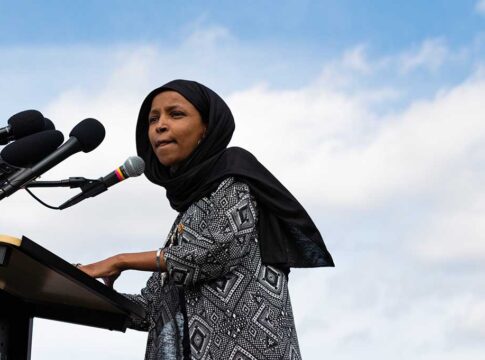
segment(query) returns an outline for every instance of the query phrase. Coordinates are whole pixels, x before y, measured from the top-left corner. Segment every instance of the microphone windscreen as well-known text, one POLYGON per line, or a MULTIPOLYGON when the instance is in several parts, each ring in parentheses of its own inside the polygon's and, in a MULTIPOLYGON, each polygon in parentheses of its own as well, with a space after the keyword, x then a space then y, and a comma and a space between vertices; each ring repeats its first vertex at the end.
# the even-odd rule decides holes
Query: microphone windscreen
POLYGON ((45 121, 43 115, 39 111, 35 110, 26 110, 16 114, 9 118, 8 123, 10 126, 10 130, 15 139, 18 139, 28 135, 36 133, 44 130, 45 125, 45 121))
POLYGON ((44 129, 42 130, 55 130, 55 126, 51 120, 47 118, 44 118, 44 129))
POLYGON ((69 135, 71 137, 75 137, 79 141, 82 151, 87 153, 95 149, 103 140, 105 136, 105 129, 103 125, 97 120, 92 118, 88 118, 83 120, 75 126, 72 130, 69 135))
POLYGON ((144 173, 145 163, 143 159, 137 156, 131 156, 133 157, 129 157, 124 163, 123 166, 125 171, 129 178, 130 177, 135 177, 140 175, 144 173))
POLYGON ((0 157, 9 164, 18 167, 28 167, 40 161, 55 151, 64 141, 64 136, 60 131, 54 130, 46 130, 25 137, 9 144, 0 152, 0 157))

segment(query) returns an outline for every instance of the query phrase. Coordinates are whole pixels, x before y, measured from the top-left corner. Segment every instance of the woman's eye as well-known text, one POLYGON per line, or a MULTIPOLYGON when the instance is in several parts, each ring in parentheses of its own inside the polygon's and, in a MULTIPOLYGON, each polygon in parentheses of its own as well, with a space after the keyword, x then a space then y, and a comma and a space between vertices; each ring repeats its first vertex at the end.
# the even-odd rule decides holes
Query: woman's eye
POLYGON ((171 117, 175 118, 179 118, 184 116, 185 114, 183 112, 179 111, 173 111, 170 113, 171 117))
POLYGON ((158 121, 158 117, 156 116, 150 116, 148 120, 149 124, 153 123, 157 121, 158 121))

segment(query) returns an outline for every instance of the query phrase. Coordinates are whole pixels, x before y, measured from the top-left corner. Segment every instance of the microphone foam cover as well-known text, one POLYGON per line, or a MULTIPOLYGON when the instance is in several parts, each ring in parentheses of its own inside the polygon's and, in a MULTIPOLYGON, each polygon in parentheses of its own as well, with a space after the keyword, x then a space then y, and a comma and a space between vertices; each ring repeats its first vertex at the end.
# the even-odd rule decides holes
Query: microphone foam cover
POLYGON ((55 130, 55 126, 51 120, 47 118, 44 118, 44 130, 55 130))
POLYGON ((123 165, 124 169, 129 177, 135 177, 140 175, 144 173, 145 164, 144 160, 140 157, 136 156, 131 156, 133 157, 130 157, 125 161, 123 165))
POLYGON ((46 130, 25 137, 9 144, 0 152, 0 156, 4 161, 13 166, 22 167, 29 167, 43 159, 55 151, 64 141, 64 136, 60 131, 54 130, 46 130))
POLYGON ((87 153, 95 149, 103 140, 105 136, 105 129, 103 125, 97 120, 92 118, 88 118, 83 120, 74 127, 71 131, 69 135, 71 137, 75 137, 79 142, 82 151, 87 153))
POLYGON ((10 130, 15 139, 18 139, 31 134, 44 130, 45 125, 45 121, 43 115, 39 111, 35 110, 26 110, 16 114, 9 118, 8 123, 11 128, 10 130))

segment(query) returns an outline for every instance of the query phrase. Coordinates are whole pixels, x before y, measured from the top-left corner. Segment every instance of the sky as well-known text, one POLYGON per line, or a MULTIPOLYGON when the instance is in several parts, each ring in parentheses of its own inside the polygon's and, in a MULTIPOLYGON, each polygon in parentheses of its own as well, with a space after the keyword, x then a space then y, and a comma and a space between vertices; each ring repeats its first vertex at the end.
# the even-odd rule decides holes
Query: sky
MULTIPOLYGON (((136 153, 134 139, 135 122, 140 105, 149 90, 178 77, 196 80, 212 88, 227 101, 236 119, 236 130, 231 145, 247 148, 296 195, 317 224, 335 261, 336 268, 293 269, 290 275, 290 293, 303 359, 423 359, 480 359, 485 355, 485 224, 484 164, 485 116, 485 1, 340 1, 182 1, 53 1, 0 1, 0 127, 13 114, 26 109, 38 109, 67 136, 76 123, 89 116, 99 119, 108 131, 105 140, 94 152, 75 154, 42 176, 45 181, 73 176, 96 178, 105 175, 136 153)), ((128 180, 97 197, 60 212, 44 208, 21 190, 0 202, 0 233, 16 236, 26 236, 70 262, 90 263, 118 253, 151 250, 161 245, 176 215, 166 200, 164 191, 141 177, 128 180)), ((35 319, 32 359, 143 359, 146 339, 145 333, 128 330, 124 333, 35 319)), ((138 293, 150 274, 128 270, 114 285, 117 292, 138 293)), ((50 204, 58 205, 75 194, 73 189, 39 189, 35 193, 50 204)))

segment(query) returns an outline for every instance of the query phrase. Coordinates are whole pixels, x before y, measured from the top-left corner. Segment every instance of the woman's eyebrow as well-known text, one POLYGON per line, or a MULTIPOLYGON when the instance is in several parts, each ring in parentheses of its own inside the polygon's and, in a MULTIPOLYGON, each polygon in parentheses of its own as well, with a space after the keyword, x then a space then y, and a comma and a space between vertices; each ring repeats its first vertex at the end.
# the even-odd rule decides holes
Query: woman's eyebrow
POLYGON ((166 107, 165 108, 166 111, 170 111, 176 109, 184 109, 184 107, 182 105, 178 104, 172 104, 174 105, 170 105, 166 107))
POLYGON ((161 112, 157 109, 151 109, 149 113, 149 115, 159 115, 160 113, 161 112))

